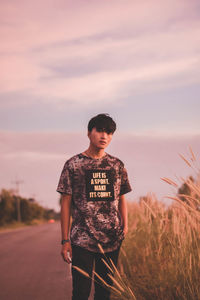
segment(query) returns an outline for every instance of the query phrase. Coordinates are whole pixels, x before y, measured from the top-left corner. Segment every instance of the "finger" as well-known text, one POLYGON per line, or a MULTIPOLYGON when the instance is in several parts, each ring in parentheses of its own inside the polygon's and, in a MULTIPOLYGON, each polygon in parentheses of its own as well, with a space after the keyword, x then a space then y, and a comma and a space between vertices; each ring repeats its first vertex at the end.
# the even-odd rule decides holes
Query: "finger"
POLYGON ((66 257, 65 260, 69 265, 71 263, 71 259, 68 257, 66 257))
POLYGON ((72 250, 70 246, 70 250, 69 248, 67 255, 69 263, 73 262, 72 261, 72 250))
POLYGON ((63 258, 67 263, 71 263, 71 256, 72 258, 71 252, 71 248, 70 248, 66 251, 62 252, 63 258))
POLYGON ((72 248, 70 246, 69 253, 70 259, 72 259, 72 248))
POLYGON ((68 255, 69 254, 61 253, 64 261, 68 263, 68 264, 71 263, 71 260, 68 255))

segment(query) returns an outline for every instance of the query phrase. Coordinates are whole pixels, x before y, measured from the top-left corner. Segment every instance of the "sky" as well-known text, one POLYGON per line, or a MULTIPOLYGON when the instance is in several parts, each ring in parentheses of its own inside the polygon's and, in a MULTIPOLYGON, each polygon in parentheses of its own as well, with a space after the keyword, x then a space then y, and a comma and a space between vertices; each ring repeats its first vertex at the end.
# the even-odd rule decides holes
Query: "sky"
POLYGON ((64 162, 73 155, 81 152, 88 147, 87 124, 90 118, 99 113, 109 113, 117 123, 117 130, 108 149, 109 153, 120 157, 127 167, 133 191, 126 196, 130 200, 135 200, 149 192, 153 192, 164 202, 164 195, 175 192, 171 188, 161 181, 160 177, 188 176, 193 172, 180 158, 179 153, 190 157, 189 145, 199 159, 200 152, 200 121, 199 117, 200 105, 200 2, 195 0, 176 0, 170 1, 144 0, 75 0, 11 1, 1 0, 0 5, 0 122, 0 188, 15 188, 13 182, 17 179, 24 181, 20 186, 20 195, 28 197, 35 197, 40 204, 58 210, 58 196, 55 190, 64 162))

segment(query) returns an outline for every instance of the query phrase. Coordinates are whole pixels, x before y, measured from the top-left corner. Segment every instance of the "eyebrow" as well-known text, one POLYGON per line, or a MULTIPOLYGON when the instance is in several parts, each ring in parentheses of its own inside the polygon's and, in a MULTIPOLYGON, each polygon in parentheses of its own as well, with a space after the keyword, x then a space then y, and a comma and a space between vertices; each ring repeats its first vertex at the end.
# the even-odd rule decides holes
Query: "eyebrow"
POLYGON ((113 133, 113 131, 109 128, 101 127, 96 128, 97 131, 104 131, 108 133, 113 133))

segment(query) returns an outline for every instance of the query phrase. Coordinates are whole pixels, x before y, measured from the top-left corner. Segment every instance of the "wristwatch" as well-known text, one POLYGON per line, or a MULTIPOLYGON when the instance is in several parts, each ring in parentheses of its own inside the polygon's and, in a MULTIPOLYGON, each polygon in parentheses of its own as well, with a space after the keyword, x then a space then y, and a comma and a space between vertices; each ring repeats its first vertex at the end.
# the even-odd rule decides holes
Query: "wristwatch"
POLYGON ((63 239, 61 242, 62 246, 63 245, 68 242, 70 242, 70 239, 63 239))

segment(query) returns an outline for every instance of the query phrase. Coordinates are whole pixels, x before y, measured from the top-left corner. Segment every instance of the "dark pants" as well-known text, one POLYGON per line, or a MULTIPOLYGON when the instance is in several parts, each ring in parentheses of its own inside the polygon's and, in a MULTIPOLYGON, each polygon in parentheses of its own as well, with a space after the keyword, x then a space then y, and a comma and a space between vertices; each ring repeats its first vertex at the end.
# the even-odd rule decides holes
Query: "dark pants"
MULTIPOLYGON (((112 252, 108 252, 104 254, 92 252, 78 246, 72 245, 72 266, 76 266, 88 273, 90 277, 92 277, 93 266, 95 262, 95 272, 105 281, 110 285, 112 285, 112 281, 107 274, 111 273, 106 266, 102 260, 102 258, 107 261, 106 258, 111 258, 114 264, 117 265, 118 258, 120 247, 116 250, 112 252)), ((72 277, 73 285, 72 296, 72 300, 88 300, 90 294, 91 288, 91 283, 92 283, 91 279, 86 277, 72 267, 72 277)), ((95 276, 94 278, 95 290, 94 300, 110 300, 110 290, 106 289, 102 284, 99 279, 95 276)))

